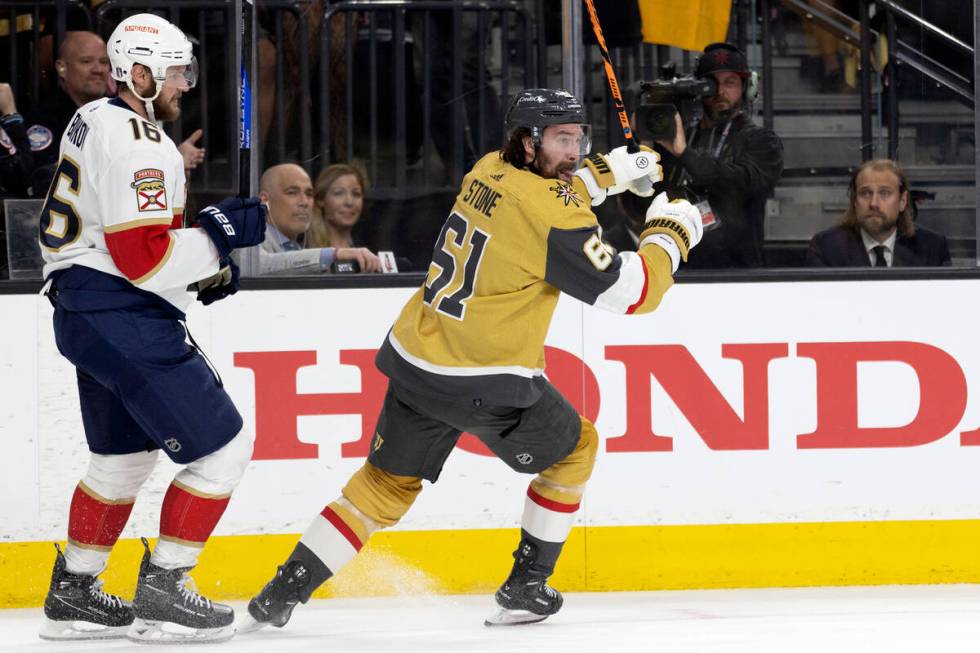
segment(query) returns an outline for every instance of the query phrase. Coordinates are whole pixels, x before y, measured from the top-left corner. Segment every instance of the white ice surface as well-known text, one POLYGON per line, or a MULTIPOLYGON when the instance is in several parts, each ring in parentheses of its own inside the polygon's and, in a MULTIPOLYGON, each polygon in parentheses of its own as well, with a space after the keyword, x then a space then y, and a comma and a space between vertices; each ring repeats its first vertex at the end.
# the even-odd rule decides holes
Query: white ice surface
MULTIPOLYGON (((320 652, 465 653, 647 651, 662 653, 886 653, 900 652, 937 653, 980 652, 980 586, 970 585, 566 594, 565 606, 557 616, 537 625, 489 628, 482 625, 493 604, 487 596, 420 596, 392 598, 316 600, 298 607, 285 629, 266 629, 211 646, 145 646, 125 641, 52 643, 36 638, 41 609, 0 610, 0 651, 32 653, 146 651, 153 653, 201 650, 241 653, 320 652)), ((245 604, 233 603, 240 614, 245 604)))

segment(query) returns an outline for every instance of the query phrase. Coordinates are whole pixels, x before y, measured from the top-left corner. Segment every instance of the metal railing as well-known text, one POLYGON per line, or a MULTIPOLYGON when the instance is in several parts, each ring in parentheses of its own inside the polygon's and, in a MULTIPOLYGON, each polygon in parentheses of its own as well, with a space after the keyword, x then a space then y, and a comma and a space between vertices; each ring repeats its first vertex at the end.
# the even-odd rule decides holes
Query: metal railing
POLYGON ((260 105, 260 122, 259 145, 266 157, 279 162, 287 159, 287 131, 292 105, 299 103, 299 137, 296 141, 299 159, 305 162, 313 158, 312 126, 311 97, 314 90, 312 83, 312 66, 317 62, 301 54, 311 52, 311 29, 318 33, 322 7, 316 0, 260 0, 259 9, 267 13, 266 28, 272 27, 267 36, 276 46, 272 77, 273 89, 266 88, 270 78, 260 70, 257 74, 256 83, 260 105), (286 65, 298 67, 298 79, 291 77, 287 84, 286 65), (268 100, 270 91, 272 97, 271 108, 268 100), (316 24, 310 26, 311 18, 316 24))
POLYGON ((181 118, 166 126, 167 133, 178 143, 199 127, 204 133, 199 145, 207 150, 207 157, 193 175, 192 189, 210 195, 228 195, 237 192, 238 123, 235 112, 238 105, 239 63, 235 50, 228 42, 236 24, 235 3, 231 0, 105 0, 94 12, 95 30, 106 39, 118 22, 132 14, 147 11, 161 15, 180 27, 194 42, 195 55, 200 63, 199 81, 196 88, 183 99, 181 118))
MULTIPOLYGON (((862 128, 862 159, 867 160, 874 156, 872 117, 874 110, 872 94, 872 38, 886 37, 888 67, 885 71, 885 113, 884 120, 888 127, 888 156, 895 159, 898 147, 898 116, 896 64, 904 64, 914 69, 926 78, 952 91, 959 100, 973 108, 974 104, 973 80, 965 77, 896 36, 896 19, 900 19, 926 32, 973 61, 975 51, 972 47, 890 0, 876 0, 875 5, 885 12, 885 33, 871 28, 867 0, 858 1, 859 15, 856 19, 821 0, 777 0, 781 4, 794 10, 843 41, 859 47, 861 55, 860 81, 862 128)), ((763 84, 769 84, 763 95, 763 110, 765 125, 772 126, 773 102, 771 90, 772 51, 768 28, 768 21, 764 20, 762 36, 763 56, 763 84)), ((774 0, 761 0, 763 16, 767 14, 774 0)))
MULTIPOLYGON (((261 170, 281 161, 297 160, 313 175, 331 162, 359 159, 365 164, 372 182, 371 197, 380 199, 415 196, 455 187, 476 157, 499 146, 503 111, 516 89, 548 84, 543 0, 349 0, 329 5, 322 0, 257 0, 259 63, 254 82, 259 114, 255 132, 261 170)), ((201 68, 198 87, 184 98, 183 116, 166 128, 177 143, 199 126, 205 130, 200 144, 209 154, 193 175, 191 187, 195 193, 211 196, 235 192, 236 121, 230 119, 237 95, 238 63, 227 39, 235 25, 234 0, 106 0, 91 11, 78 0, 0 0, 0 21, 6 13, 31 16, 36 44, 55 22, 54 52, 64 33, 68 11, 80 12, 75 21, 106 37, 121 19, 138 11, 156 12, 182 28, 192 39, 201 68)), ((616 147, 621 141, 609 97, 597 48, 584 47, 584 98, 599 146, 616 147)), ((638 44, 610 49, 623 88, 638 80, 654 78, 667 55, 663 46, 638 44)), ((10 71, 21 70, 32 101, 42 95, 42 65, 37 46, 25 54, 10 41, 10 71)))
POLYGON ((501 112, 515 89, 537 85, 539 68, 531 42, 534 28, 524 6, 513 0, 391 0, 384 2, 349 0, 328 6, 323 14, 319 40, 317 154, 325 163, 359 159, 365 162, 372 184, 373 198, 405 197, 455 187, 477 157, 500 146, 501 112))

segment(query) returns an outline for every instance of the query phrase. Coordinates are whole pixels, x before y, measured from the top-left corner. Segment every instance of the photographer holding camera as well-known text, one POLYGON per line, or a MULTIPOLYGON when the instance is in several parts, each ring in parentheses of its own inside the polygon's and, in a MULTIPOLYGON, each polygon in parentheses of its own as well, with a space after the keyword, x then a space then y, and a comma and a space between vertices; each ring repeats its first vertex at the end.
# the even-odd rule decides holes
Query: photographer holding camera
MULTIPOLYGON (((754 125, 745 105, 756 96, 757 82, 742 51, 727 42, 708 45, 694 70, 696 80, 684 79, 642 85, 644 94, 638 114, 637 135, 646 145, 655 142, 662 155, 664 179, 657 191, 667 190, 671 197, 684 197, 697 206, 702 214, 704 236, 698 249, 692 253, 687 263, 690 268, 763 267, 763 251, 765 202, 783 169, 782 142, 772 131, 754 125), (658 97, 669 100, 668 113, 658 111, 658 97)), ((627 194, 623 198, 625 213, 644 217, 648 200, 627 194)))

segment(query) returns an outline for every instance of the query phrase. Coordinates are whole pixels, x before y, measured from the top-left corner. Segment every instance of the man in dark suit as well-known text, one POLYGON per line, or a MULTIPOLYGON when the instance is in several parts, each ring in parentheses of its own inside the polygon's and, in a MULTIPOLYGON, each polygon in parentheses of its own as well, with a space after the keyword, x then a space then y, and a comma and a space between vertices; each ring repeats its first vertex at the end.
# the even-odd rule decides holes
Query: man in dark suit
POLYGON ((838 225, 818 233, 811 239, 806 259, 807 266, 850 267, 911 267, 952 265, 946 237, 915 224, 912 219, 912 209, 909 197, 909 181, 903 170, 896 162, 886 159, 877 159, 865 162, 854 172, 849 187, 849 206, 838 225))

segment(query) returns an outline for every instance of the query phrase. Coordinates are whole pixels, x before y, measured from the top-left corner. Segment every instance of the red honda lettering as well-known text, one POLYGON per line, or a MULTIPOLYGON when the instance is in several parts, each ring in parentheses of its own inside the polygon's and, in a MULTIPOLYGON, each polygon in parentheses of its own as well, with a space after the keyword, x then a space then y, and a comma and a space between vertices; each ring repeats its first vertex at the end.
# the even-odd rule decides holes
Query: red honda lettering
POLYGON ((964 414, 967 398, 966 379, 958 363, 942 349, 922 343, 894 341, 886 342, 800 343, 797 347, 798 356, 812 358, 817 364, 817 426, 815 432, 798 435, 797 442, 799 449, 875 447, 903 447, 927 444, 946 436, 956 427, 964 414), (858 426, 857 362, 895 361, 909 365, 919 378, 919 411, 910 424, 898 427, 862 428, 858 426))
POLYGON ((235 366, 252 369, 255 379, 255 413, 256 435, 253 460, 303 459, 318 457, 318 445, 299 442, 297 430, 297 418, 302 415, 360 415, 362 420, 360 440, 341 444, 341 457, 367 457, 377 416, 382 406, 388 380, 374 366, 375 350, 342 350, 339 354, 339 363, 359 367, 361 374, 361 391, 346 393, 319 393, 299 394, 296 389, 297 370, 317 364, 317 351, 249 352, 239 352, 234 355, 235 366))
POLYGON ((651 376, 656 378, 708 447, 714 450, 744 450, 767 449, 769 444, 768 393, 768 366, 771 360, 788 356, 788 345, 784 343, 756 344, 722 344, 722 357, 741 361, 743 366, 744 420, 738 416, 685 346, 677 345, 608 346, 605 350, 607 360, 620 360, 626 368, 626 433, 605 441, 608 452, 672 451, 672 437, 655 434, 652 423, 651 376))

